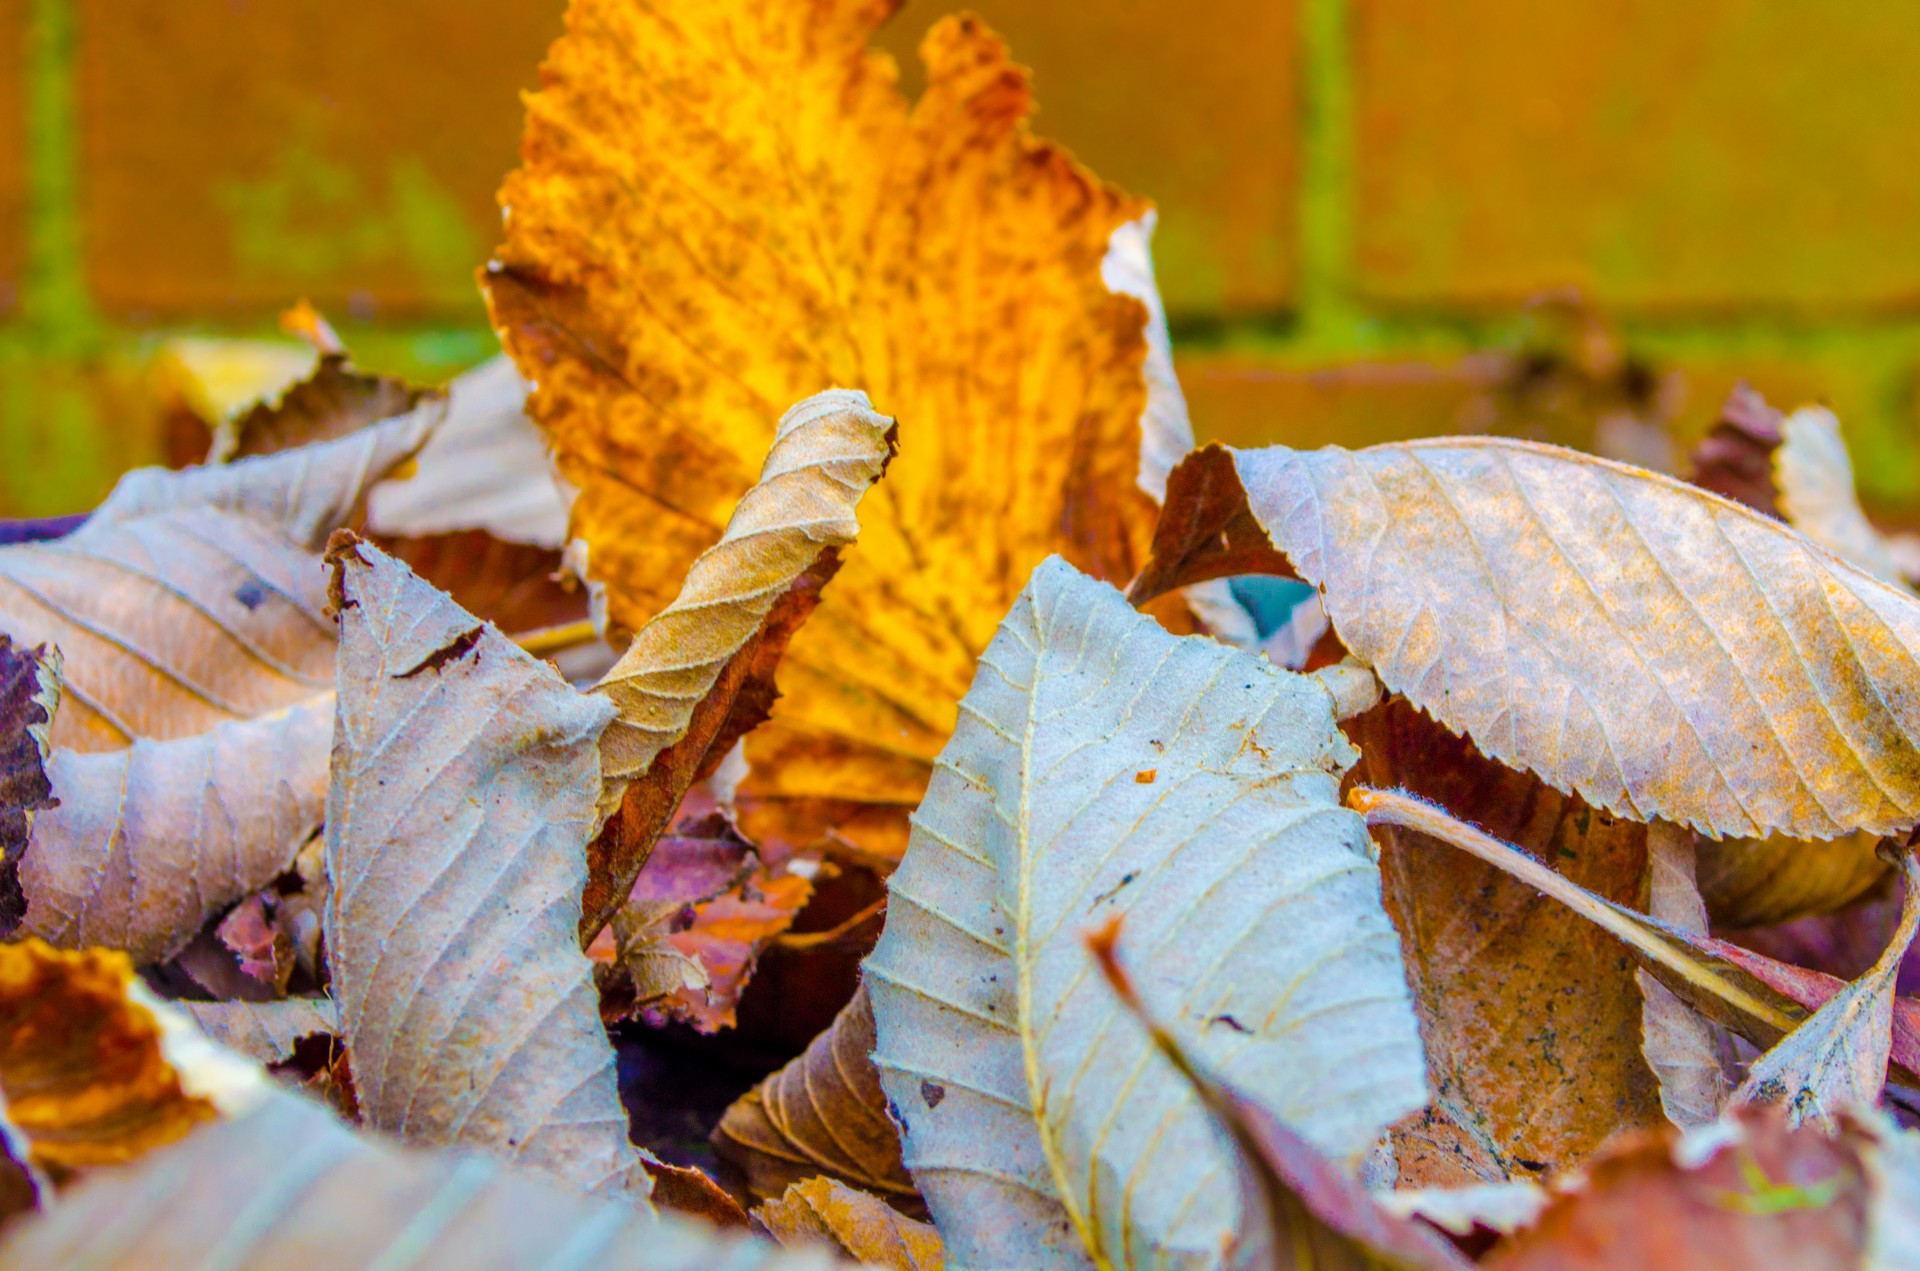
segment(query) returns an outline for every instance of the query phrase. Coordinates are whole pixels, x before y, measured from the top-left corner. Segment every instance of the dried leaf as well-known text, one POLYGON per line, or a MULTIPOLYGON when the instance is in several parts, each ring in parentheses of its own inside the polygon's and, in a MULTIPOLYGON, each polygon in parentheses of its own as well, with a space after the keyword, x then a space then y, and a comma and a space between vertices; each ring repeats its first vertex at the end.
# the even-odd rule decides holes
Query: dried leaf
POLYGON ((48 769, 61 804, 39 816, 28 852, 20 864, 20 879, 28 905, 23 929, 63 948, 108 947, 126 951, 141 965, 162 961, 183 949, 207 921, 286 870, 320 826, 328 788, 327 751, 333 728, 333 696, 324 694, 277 713, 220 724, 201 734, 165 741, 137 739, 127 748, 101 753, 54 752, 48 769))
POLYGON ((1906 888, 1900 922, 1886 950, 1872 968, 1825 1003, 1815 1013, 1754 1062, 1734 1098, 1738 1103, 1782 1103, 1791 1127, 1810 1121, 1830 1125, 1841 1110, 1876 1105, 1884 1085, 1892 1043, 1892 1019, 1895 976, 1920 924, 1920 868, 1909 851, 1899 849, 1899 861, 1905 875, 1906 888))
MULTIPOLYGON (((1639 1050, 1642 1001, 1631 958, 1601 931, 1525 884, 1405 828, 1376 828, 1385 900, 1396 927, 1421 1026, 1436 1108, 1470 1140, 1469 1158, 1491 1160, 1499 1178, 1543 1176, 1582 1160, 1619 1129, 1658 1123, 1658 1085, 1639 1050)), ((1502 837, 1520 842, 1564 876, 1614 901, 1637 902, 1647 866, 1647 827, 1601 813, 1529 776, 1495 763, 1400 699, 1392 699, 1348 724, 1368 783, 1403 787, 1502 837)))
POLYGON ((653 1200, 657 1208, 698 1218, 717 1227, 750 1230, 752 1225, 747 1214, 738 1201, 698 1168, 648 1160, 645 1165, 653 1182, 653 1200))
POLYGON ((906 1217, 879 1198, 830 1178, 817 1177, 791 1185, 778 1199, 765 1202, 752 1212, 755 1225, 788 1249, 825 1248, 886 1271, 942 1271, 945 1264, 940 1237, 933 1227, 906 1217))
POLYGON ((691 564, 678 597, 637 632, 628 650, 595 688, 620 709, 601 740, 601 816, 613 816, 634 783, 645 780, 617 831, 594 844, 582 934, 588 940, 632 886, 656 837, 690 785, 729 750, 744 728, 728 719, 739 709, 764 719, 772 669, 756 662, 771 637, 780 646, 817 600, 817 589, 807 586, 860 531, 855 508, 886 468, 894 450, 894 422, 870 411, 864 394, 837 389, 808 399, 783 414, 758 482, 741 498, 721 539, 691 564))
POLYGON ((893 4, 851 0, 808 6, 697 6, 666 13, 610 0, 577 0, 529 104, 522 165, 501 190, 508 237, 485 278, 496 326, 534 389, 529 409, 552 438, 562 473, 581 488, 572 531, 587 540, 616 625, 633 629, 665 606, 692 559, 713 543, 768 447, 772 422, 786 405, 833 385, 857 386, 908 427, 903 450, 837 584, 794 642, 773 719, 749 738, 740 809, 755 842, 809 846, 831 831, 895 858, 978 655, 1035 563, 1052 550, 1099 577, 1126 579, 1143 560, 1153 503, 1141 487, 1144 307, 1101 280, 1112 235, 1145 210, 1027 131, 1030 89, 1001 42, 972 17, 941 20, 923 43, 928 86, 909 108, 890 58, 867 45, 893 4))
POLYGON ((445 408, 440 394, 418 389, 397 378, 359 373, 343 352, 323 352, 307 377, 285 388, 271 401, 262 399, 241 414, 215 422, 207 463, 221 464, 248 457, 267 455, 342 438, 380 421, 391 419, 422 408, 437 418, 445 408))
POLYGON ((1767 925, 1837 912, 1863 897, 1887 875, 1888 866, 1877 854, 1879 835, 1862 832, 1827 841, 1794 839, 1783 835, 1701 842, 1698 855, 1698 884, 1709 912, 1718 926, 1739 928, 1767 925))
POLYGON ((1731 392, 1713 428, 1694 450, 1690 483, 1776 518, 1780 518, 1774 474, 1773 456, 1782 439, 1783 413, 1769 405, 1761 394, 1742 382, 1731 392))
POLYGON ((1418 1217, 1456 1236, 1467 1237, 1479 1230, 1509 1234, 1534 1224, 1550 1195, 1536 1183, 1522 1181, 1453 1188, 1407 1189, 1375 1194, 1378 1205, 1389 1213, 1404 1218, 1418 1217))
MULTIPOLYGON (((1920 820, 1920 698, 1908 692, 1920 643, 1920 604, 1759 514, 1665 477, 1557 448, 1492 437, 1398 443, 1362 451, 1227 450, 1253 513, 1301 575, 1318 586, 1340 639, 1392 689, 1471 739, 1482 752, 1619 815, 1687 824, 1710 833, 1829 838, 1861 829, 1887 833, 1920 820)), ((1186 578, 1149 569, 1158 586, 1186 578)), ((1221 451, 1198 461, 1218 467, 1221 451)))
POLYGON ((237 958, 242 972, 272 989, 275 996, 283 995, 296 964, 290 934, 276 923, 267 896, 268 888, 253 893, 238 903, 219 924, 215 935, 237 958))
POLYGON ((265 1065, 286 1061, 303 1037, 339 1034, 338 1010, 333 1001, 325 998, 291 998, 266 1002, 183 1002, 178 1005, 189 1013, 200 1029, 218 1044, 265 1065))
POLYGON ((1868 1221, 1869 1193, 1855 1147, 1812 1130, 1789 1131, 1776 1114, 1746 1113, 1677 1138, 1672 1131, 1636 1136, 1613 1146, 1587 1167, 1582 1178, 1553 1198, 1537 1222, 1495 1248, 1480 1265, 1502 1271, 1646 1271, 1650 1268, 1687 1268, 1691 1271, 1739 1271, 1788 1265, 1810 1271, 1859 1267, 1868 1221))
MULTIPOLYGON (((1669 1122, 1685 1130, 1715 1120, 1732 1089, 1724 1066, 1728 1054, 1723 1031, 1688 1006, 1645 970, 1636 976, 1643 997, 1641 1050, 1659 1082, 1661 1104, 1669 1122)), ((1692 832, 1658 821, 1647 829, 1649 916, 1698 936, 1708 934, 1707 912, 1695 882, 1695 838, 1692 832)))
POLYGON ((12 936, 26 913, 26 902, 18 873, 38 813, 54 805, 53 788, 47 771, 51 727, 60 696, 60 656, 57 650, 21 648, 0 632, 0 936, 12 936))
POLYGON ((886 1098, 870 1056, 876 1042, 870 1000, 864 985, 803 1053, 730 1106, 711 1137, 717 1154, 745 1172, 749 1193, 762 1201, 780 1196, 792 1185, 823 1174, 879 1194, 907 1212, 923 1212, 922 1203, 902 1162, 899 1136, 886 1110, 886 1098))
POLYGON ((418 539, 480 530, 502 542, 552 550, 564 547, 571 492, 556 482, 546 444, 525 412, 527 385, 506 355, 500 355, 454 379, 448 387, 445 419, 417 456, 417 469, 409 478, 375 485, 368 498, 368 526, 375 534, 418 539))
POLYGON ((1086 940, 1104 978, 1130 1013, 1147 1029, 1154 1046, 1194 1091, 1232 1149, 1239 1215, 1225 1264, 1239 1271, 1304 1267, 1351 1271, 1389 1268, 1462 1271, 1471 1265, 1444 1241, 1414 1223, 1386 1212, 1360 1181, 1341 1170, 1264 1107, 1213 1076, 1144 1005, 1116 953, 1122 922, 1117 914, 1086 940))
POLYGON ((734 1026, 736 1007, 764 948, 787 931, 814 891, 808 878, 764 867, 756 870, 737 886, 715 898, 696 904, 691 924, 666 936, 674 950, 701 967, 704 983, 697 989, 685 987, 663 1006, 667 1016, 691 1023, 699 1031, 709 1033, 734 1026))
POLYGON ((5 1096, 4 1120, 9 1147, 24 1148, 31 1165, 61 1183, 78 1171, 129 1161, 185 1135, 202 1122, 247 1110, 265 1090, 266 1076, 231 1059, 212 1054, 190 1025, 146 992, 125 955, 103 950, 62 953, 37 940, 0 944, 0 1090, 5 1096))
POLYGON ((597 745, 612 706, 574 692, 555 674, 373 547, 342 537, 330 552, 342 632, 334 761, 326 818, 327 868, 332 885, 324 918, 328 964, 365 1123, 424 1142, 468 1145, 548 1171, 585 1189, 628 1189, 643 1197, 648 1185, 616 1094, 613 1056, 598 1019, 592 974, 575 938, 585 866, 582 852, 598 784, 597 745))
POLYGON ((138 738, 165 740, 194 736, 231 720, 257 717, 307 701, 332 686, 335 635, 325 612, 325 576, 312 552, 348 517, 370 483, 418 450, 433 421, 410 415, 321 446, 216 467, 174 472, 149 468, 129 473, 81 528, 59 540, 0 549, 0 629, 20 642, 58 645, 64 657, 65 698, 51 734, 57 748, 115 750, 138 738))
POLYGON ((421 1271, 460 1271, 480 1265, 505 1271, 585 1264, 606 1271, 679 1271, 690 1266, 728 1271, 826 1271, 826 1259, 795 1257, 764 1243, 716 1233, 703 1225, 645 1214, 617 1201, 592 1200, 477 1156, 404 1150, 352 1132, 319 1107, 293 1094, 275 1093, 249 1116, 209 1127, 132 1169, 100 1174, 64 1196, 52 1213, 8 1227, 0 1244, 0 1271, 87 1267, 113 1271, 160 1267, 366 1267, 401 1265, 421 1271))
POLYGON ((904 1129, 905 1156, 957 1265, 1128 1265, 1216 1255, 1233 1223, 1227 1159, 1197 1098, 1093 975, 1080 928, 1118 912, 1136 938, 1144 998, 1176 1007, 1204 1062, 1266 1105, 1318 1151, 1342 1161, 1364 1156, 1389 1122, 1425 1101, 1418 1033, 1362 828, 1337 805, 1338 779, 1357 757, 1335 726, 1333 689, 1207 639, 1175 637, 1057 558, 1041 565, 987 651, 915 823, 913 843, 891 882, 886 930, 865 968, 879 1040, 874 1063, 904 1129))
POLYGON ((1893 586, 1910 591, 1894 554, 1861 509, 1855 491, 1853 467, 1834 414, 1823 407, 1803 407, 1787 417, 1782 426, 1782 442, 1774 452, 1772 472, 1784 520, 1815 542, 1893 586))

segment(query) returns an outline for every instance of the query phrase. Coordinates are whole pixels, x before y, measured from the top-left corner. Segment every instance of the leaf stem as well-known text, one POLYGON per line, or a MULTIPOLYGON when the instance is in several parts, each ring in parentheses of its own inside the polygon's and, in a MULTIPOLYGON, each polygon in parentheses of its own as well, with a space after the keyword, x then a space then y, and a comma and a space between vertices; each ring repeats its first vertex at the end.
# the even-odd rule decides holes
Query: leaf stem
POLYGON ((599 640, 599 633, 590 619, 584 619, 574 622, 540 628, 516 634, 511 638, 523 650, 536 657, 545 657, 599 640))

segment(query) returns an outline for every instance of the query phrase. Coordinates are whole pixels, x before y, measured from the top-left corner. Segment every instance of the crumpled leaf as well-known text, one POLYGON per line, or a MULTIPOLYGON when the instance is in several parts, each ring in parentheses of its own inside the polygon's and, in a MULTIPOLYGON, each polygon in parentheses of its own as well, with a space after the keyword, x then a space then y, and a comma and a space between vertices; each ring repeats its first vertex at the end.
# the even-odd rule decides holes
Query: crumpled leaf
POLYGON ((816 1177, 791 1185, 778 1199, 766 1201, 752 1212, 754 1224, 787 1249, 825 1248, 886 1271, 942 1271, 945 1264, 940 1237, 932 1226, 910 1219, 877 1197, 830 1178, 816 1177))
POLYGON ((1868 521, 1856 495, 1852 463, 1840 431, 1839 420, 1826 407, 1802 407, 1786 417, 1781 429, 1782 441, 1773 454, 1772 471, 1782 518, 1809 538, 1889 584, 1910 591, 1896 557, 1878 531, 1868 521))
POLYGON ((1336 729, 1334 688, 1205 639, 1174 637, 1101 585, 1054 558, 1040 566, 986 653, 916 821, 912 846, 891 882, 885 933, 865 966, 878 1037, 875 1064, 904 1132, 905 1157, 956 1265, 1142 1265, 1216 1256, 1234 1220, 1226 1157, 1198 1100, 1094 976, 1079 932, 1111 914, 1124 914, 1137 945, 1142 997, 1176 1010, 1204 1060, 1336 1161, 1363 1156, 1389 1122, 1425 1101, 1419 1038, 1362 826, 1336 803, 1339 778, 1357 756, 1336 729))
POLYGON ((895 858, 978 655, 1035 563, 1055 551, 1099 577, 1126 579, 1143 559, 1154 504, 1140 486, 1145 310, 1101 280, 1111 236, 1145 210, 1027 131, 1030 89, 1001 42, 973 17, 943 19, 926 38, 927 88, 909 108, 890 58, 867 47, 893 3, 843 0, 807 6, 695 7, 664 13, 611 0, 577 0, 529 105, 522 166, 501 189, 508 234, 485 278, 496 328, 534 389, 529 410, 552 438, 562 473, 582 490, 571 520, 607 593, 614 625, 632 629, 665 606, 690 562, 713 542, 767 449, 773 420, 787 404, 834 385, 861 387, 881 412, 907 421, 902 452, 839 580, 790 649, 774 718, 750 737, 740 805, 748 837, 765 844, 815 845, 828 831, 895 858))
POLYGON ((324 694, 272 714, 222 723, 198 735, 162 741, 137 738, 128 748, 100 753, 54 752, 48 769, 61 805, 40 814, 19 874, 27 905, 23 929, 65 949, 101 946, 125 950, 141 965, 162 961, 182 949, 210 918, 286 870, 320 826, 328 788, 327 755, 334 717, 331 695, 324 694))
POLYGON ((1552 1199, 1536 1223, 1495 1247, 1480 1264, 1501 1271, 1644 1271, 1652 1267, 1728 1271, 1787 1265, 1812 1271, 1861 1267, 1873 1199, 1853 1137, 1834 1139, 1811 1129, 1789 1130, 1776 1112, 1749 1111, 1680 1136, 1671 1130, 1634 1136, 1612 1145, 1552 1199))
POLYGON ((288 998, 264 1002, 223 1001, 178 1003, 205 1034, 220 1045, 263 1064, 277 1064, 292 1055, 298 1042, 307 1036, 339 1034, 338 1010, 333 1000, 325 998, 288 998))
POLYGON ((0 936, 11 936, 25 915, 26 903, 18 872, 38 813, 56 804, 48 771, 51 723, 57 711, 60 692, 60 656, 57 649, 24 649, 0 632, 0 936))
POLYGON ((208 1127, 132 1169, 105 1172, 76 1188, 49 1214, 9 1226, 0 1240, 0 1270, 30 1271, 84 1266, 109 1271, 164 1267, 368 1267, 403 1264, 418 1271, 456 1271, 477 1266, 513 1271, 586 1264, 607 1271, 675 1271, 695 1267, 724 1271, 821 1271, 835 1264, 823 1256, 803 1257, 682 1220, 646 1214, 618 1201, 589 1199, 488 1159, 460 1153, 410 1151, 352 1132, 317 1105, 295 1095, 275 1092, 248 1116, 208 1127))
POLYGON ((342 633, 334 759, 326 816, 326 858, 331 885, 324 920, 328 966, 365 1122, 416 1141, 468 1145, 548 1171, 584 1189, 629 1190, 638 1201, 648 1185, 616 1094, 613 1055, 598 1019, 592 972, 575 938, 586 865, 580 848, 592 823, 599 735, 614 708, 582 694, 375 548, 343 535, 329 552, 342 633))
MULTIPOLYGON (((1376 827, 1385 902, 1395 922, 1421 1028, 1435 1106, 1472 1144, 1471 1160, 1490 1159, 1497 1178, 1540 1177, 1578 1162, 1619 1129, 1655 1124, 1660 1115, 1657 1084, 1639 1049, 1642 1001, 1631 958, 1603 933, 1532 888, 1404 827, 1376 827)), ((1348 730, 1361 752, 1359 772, 1370 784, 1405 788, 1504 838, 1516 839, 1570 880, 1615 901, 1636 903, 1647 866, 1648 827, 1600 812, 1528 775, 1489 761, 1472 747, 1396 697, 1349 722, 1348 730)))
POLYGON ((594 688, 620 709, 601 739, 601 817, 620 816, 592 845, 582 936, 589 940, 632 886, 652 846, 691 784, 711 769, 745 731, 765 718, 773 696, 772 665, 820 598, 820 588, 839 567, 839 553, 860 532, 855 510, 894 455, 894 422, 872 412, 863 393, 835 389, 804 400, 783 415, 758 480, 740 500, 721 539, 693 562, 677 597, 637 632, 625 654, 594 688))
POLYGON ((1376 1267, 1463 1271, 1471 1265, 1443 1240, 1406 1219, 1385 1211, 1359 1180, 1348 1175, 1257 1102, 1212 1076, 1180 1040, 1146 1008, 1117 955, 1122 922, 1117 914, 1086 939, 1103 976, 1126 1009, 1148 1030, 1155 1048, 1192 1088, 1232 1150, 1239 1215, 1225 1264, 1239 1271, 1292 1267, 1326 1268, 1330 1271, 1367 1271, 1376 1267))
POLYGON ((78 1172, 129 1161, 184 1136, 204 1121, 247 1111, 265 1091, 266 1076, 235 1059, 212 1052, 188 1022, 147 993, 124 954, 103 950, 59 952, 39 940, 0 944, 0 1093, 5 1093, 4 1130, 10 1150, 24 1149, 25 1163, 61 1184, 78 1172))
POLYGON ((324 611, 326 578, 313 553, 350 515, 370 484, 417 451, 432 427, 432 419, 412 414, 323 445, 228 465, 175 472, 148 468, 129 473, 80 528, 61 539, 0 549, 0 629, 21 643, 57 645, 63 654, 64 703, 53 725, 52 743, 61 749, 117 750, 137 738, 167 740, 199 734, 228 721, 265 715, 303 702, 331 688, 335 637, 324 611))
POLYGON ((525 413, 527 385, 504 353, 455 378, 448 386, 445 420, 417 455, 417 470, 408 478, 375 485, 368 498, 368 526, 374 533, 388 537, 423 538, 480 530, 500 542, 554 550, 564 547, 571 491, 558 484, 545 441, 525 413))
POLYGON ((280 453, 303 446, 339 439, 377 422, 395 418, 421 408, 436 418, 445 411, 443 395, 414 387, 399 378, 358 372, 343 351, 322 351, 312 371, 305 378, 285 388, 272 401, 262 399, 243 412, 216 421, 207 463, 222 464, 245 458, 280 453))
POLYGON ((1892 1044, 1894 984, 1900 965, 1920 926, 1920 867, 1908 850, 1897 851, 1906 886, 1900 921, 1885 951, 1872 968, 1820 1006, 1815 1013, 1754 1062, 1733 1098, 1738 1103, 1782 1103, 1791 1127, 1810 1121, 1831 1125, 1839 1113, 1850 1108, 1874 1106, 1884 1086, 1892 1044))
MULTIPOLYGON (((1641 1051, 1659 1082, 1661 1106, 1669 1122, 1686 1130, 1717 1118, 1733 1087, 1726 1073, 1727 1049, 1723 1032, 1642 969, 1636 977, 1643 996, 1641 1051)), ((1708 916, 1695 881, 1695 835, 1665 822, 1654 822, 1647 831, 1649 917, 1701 936, 1708 934, 1708 916)))
MULTIPOLYGON (((1715 835, 1772 833, 1824 839, 1862 829, 1888 833, 1920 821, 1920 698, 1904 690, 1920 670, 1920 603, 1759 514, 1665 477, 1557 448, 1500 438, 1450 438, 1385 445, 1358 452, 1209 449, 1186 461, 1239 477, 1251 512, 1304 578, 1318 586, 1340 639, 1392 689, 1472 740, 1482 752, 1621 816, 1668 819, 1715 835)), ((1190 579, 1189 568, 1148 568, 1135 598, 1190 579)))
POLYGON ((870 1056, 876 1044, 871 1003, 864 984, 824 1031, 798 1056, 731 1105, 711 1136, 717 1154, 743 1171, 750 1195, 763 1200, 781 1196, 793 1185, 820 1174, 845 1181, 866 1192, 879 1194, 907 1213, 922 1213, 925 1208, 901 1159, 900 1137, 886 1111, 886 1098, 870 1056))
POLYGON ((1781 427, 1786 416, 1747 384, 1741 383, 1731 392, 1711 430, 1693 450, 1689 482, 1777 519, 1781 519, 1772 458, 1781 441, 1781 427))

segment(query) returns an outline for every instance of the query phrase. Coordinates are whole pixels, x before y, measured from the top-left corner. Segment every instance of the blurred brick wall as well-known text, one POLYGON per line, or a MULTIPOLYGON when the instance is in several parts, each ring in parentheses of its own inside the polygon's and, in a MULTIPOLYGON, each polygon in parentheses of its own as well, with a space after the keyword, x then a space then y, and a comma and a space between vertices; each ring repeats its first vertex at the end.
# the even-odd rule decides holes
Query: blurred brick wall
MULTIPOLYGON (((1615 343, 1582 371, 1600 377, 1654 367, 1659 409, 1697 430, 1740 376, 1786 400, 1831 399, 1863 454, 1862 483, 1884 511, 1920 495, 1915 388, 1920 338, 1920 77, 1920 8, 1900 0, 1698 0, 1682 7, 1643 0, 1210 0, 973 0, 1035 72, 1041 131, 1064 140, 1103 175, 1160 203, 1157 257, 1199 429, 1225 438, 1355 442, 1476 425, 1521 361, 1491 362, 1476 351, 1550 345, 1579 363, 1598 329, 1615 343)), ((496 238, 495 185, 515 159, 522 92, 561 25, 564 0, 0 0, 0 513, 63 511, 93 499, 121 466, 150 457, 153 443, 130 418, 141 393, 137 353, 162 331, 264 332, 277 308, 304 294, 344 322, 363 359, 436 377, 487 351, 472 274, 496 238)), ((914 0, 884 37, 917 85, 912 48, 945 5, 914 0)))

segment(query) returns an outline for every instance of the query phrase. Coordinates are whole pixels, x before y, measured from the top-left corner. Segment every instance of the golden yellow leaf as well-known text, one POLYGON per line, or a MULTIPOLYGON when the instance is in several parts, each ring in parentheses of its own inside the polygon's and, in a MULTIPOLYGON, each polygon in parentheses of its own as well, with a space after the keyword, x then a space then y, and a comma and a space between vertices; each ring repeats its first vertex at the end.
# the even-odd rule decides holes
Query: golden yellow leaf
POLYGON ((888 1271, 941 1271, 945 1264, 940 1237, 932 1226, 908 1218, 879 1198, 830 1178, 817 1177, 793 1184, 778 1199, 765 1202, 753 1211, 752 1219, 782 1245, 797 1251, 822 1246, 888 1271))
POLYGON ((0 1084, 12 1144, 25 1146, 31 1164, 58 1181, 87 1168, 124 1162, 178 1139, 200 1123, 245 1105, 250 1094, 207 1087, 175 1037, 181 1028, 191 1035, 193 1027, 182 1020, 170 1027, 163 1008, 145 993, 126 955, 104 950, 60 952, 37 940, 0 944, 0 1084))
POLYGON ((1920 821, 1920 603, 1758 512, 1667 477, 1554 447, 1500 438, 1444 438, 1357 450, 1203 450, 1174 471, 1173 490, 1189 467, 1237 480, 1239 499, 1215 498, 1204 514, 1169 504, 1168 556, 1144 572, 1137 600, 1219 568, 1249 514, 1301 575, 1320 589, 1335 632, 1387 685, 1495 758, 1616 814, 1688 824, 1711 835, 1835 837, 1861 829, 1890 834, 1920 821))
POLYGON ((1030 89, 1001 42, 973 18, 943 19, 926 38, 927 90, 910 109, 890 58, 867 44, 894 0, 829 0, 804 6, 719 3, 664 7, 576 0, 529 104, 522 165, 501 190, 508 234, 484 280, 503 340, 534 388, 529 410, 552 437, 562 472, 582 490, 572 516, 616 625, 633 629, 667 605, 691 561, 714 542, 767 450, 774 420, 786 405, 837 385, 866 391, 878 411, 902 420, 902 453, 862 521, 859 546, 788 654, 773 719, 749 737, 741 806, 750 838, 816 843, 828 829, 895 857, 978 655, 1035 563, 1055 551, 1099 577, 1124 581, 1143 559, 1153 502, 1141 487, 1146 309, 1107 288, 1100 271, 1114 233, 1145 210, 1027 131, 1030 89))

